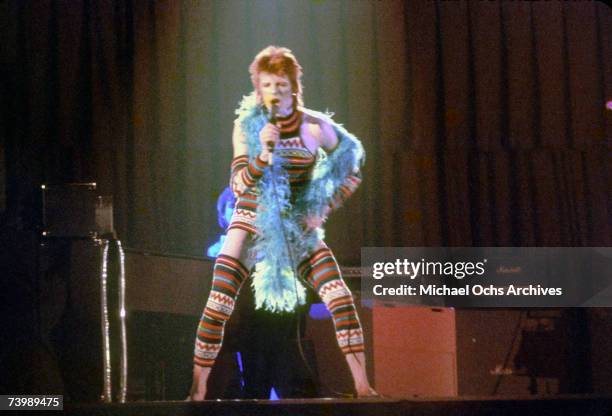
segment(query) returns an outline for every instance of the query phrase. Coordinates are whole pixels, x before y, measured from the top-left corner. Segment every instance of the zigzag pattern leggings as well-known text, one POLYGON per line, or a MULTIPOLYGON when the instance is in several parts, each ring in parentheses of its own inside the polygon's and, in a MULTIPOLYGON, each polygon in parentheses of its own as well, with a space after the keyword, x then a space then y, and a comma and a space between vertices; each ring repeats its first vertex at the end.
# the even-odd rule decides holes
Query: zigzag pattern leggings
MULTIPOLYGON (((322 248, 300 263, 298 271, 302 277, 318 294, 332 315, 338 344, 344 354, 355 352, 360 352, 364 350, 362 328, 355 307, 352 295, 342 278, 338 264, 331 251, 327 248, 322 248)), ((221 348, 225 324, 231 315, 241 286, 248 276, 248 270, 238 259, 225 255, 219 255, 214 265, 212 288, 198 327, 195 345, 194 364, 204 367, 212 367, 221 348)))

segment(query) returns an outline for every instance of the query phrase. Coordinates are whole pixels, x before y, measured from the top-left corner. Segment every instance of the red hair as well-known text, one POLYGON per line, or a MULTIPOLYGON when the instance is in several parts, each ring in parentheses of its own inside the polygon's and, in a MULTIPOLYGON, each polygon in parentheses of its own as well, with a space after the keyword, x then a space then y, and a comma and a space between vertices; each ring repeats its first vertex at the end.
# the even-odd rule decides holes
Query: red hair
POLYGON ((302 72, 302 68, 290 49, 284 47, 268 46, 257 54, 249 67, 249 71, 252 83, 257 92, 260 73, 265 72, 281 76, 286 76, 289 80, 291 84, 293 93, 296 93, 297 103, 302 105, 302 86, 301 82, 302 72))

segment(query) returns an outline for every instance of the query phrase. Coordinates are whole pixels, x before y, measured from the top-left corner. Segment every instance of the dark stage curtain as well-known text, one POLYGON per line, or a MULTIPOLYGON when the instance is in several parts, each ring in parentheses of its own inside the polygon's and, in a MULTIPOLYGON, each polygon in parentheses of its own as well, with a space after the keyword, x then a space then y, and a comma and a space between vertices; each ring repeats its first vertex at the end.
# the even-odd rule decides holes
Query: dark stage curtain
POLYGON ((510 245, 611 245, 612 196, 611 185, 612 112, 605 110, 605 101, 612 99, 612 11, 601 2, 575 2, 285 1, 178 1, 42 0, 1 2, 2 91, 6 202, 5 218, 32 223, 34 194, 40 183, 96 181, 102 193, 114 195, 117 234, 128 246, 156 251, 198 255, 217 237, 215 199, 228 180, 233 112, 241 96, 251 90, 247 67, 256 52, 270 43, 291 47, 305 68, 305 103, 311 108, 336 112, 334 117, 362 139, 368 153, 364 184, 348 205, 330 219, 327 240, 343 264, 358 264, 361 246, 510 245))

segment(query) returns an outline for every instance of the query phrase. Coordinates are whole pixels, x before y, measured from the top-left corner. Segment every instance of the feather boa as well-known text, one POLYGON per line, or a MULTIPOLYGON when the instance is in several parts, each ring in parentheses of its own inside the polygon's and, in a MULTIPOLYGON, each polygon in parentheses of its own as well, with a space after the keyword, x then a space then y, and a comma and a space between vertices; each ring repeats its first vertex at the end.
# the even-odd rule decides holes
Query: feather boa
MULTIPOLYGON (((320 148, 318 152, 312 179, 305 189, 290 202, 291 193, 286 171, 282 167, 283 161, 277 158, 274 165, 265 169, 263 176, 258 183, 259 194, 257 216, 255 224, 259 232, 251 252, 257 263, 253 274, 252 285, 255 290, 255 300, 257 309, 262 307, 273 312, 292 311, 298 304, 305 304, 305 289, 299 280, 294 279, 293 271, 298 265, 290 263, 292 258, 295 263, 306 257, 324 236, 323 228, 305 232, 303 225, 307 216, 322 216, 331 201, 334 194, 349 175, 357 171, 363 163, 365 154, 362 146, 359 140, 325 114, 300 108, 305 114, 324 120, 333 127, 339 139, 339 144, 329 155, 320 148), (286 237, 291 253, 287 253, 286 237)), ((259 132, 268 121, 265 109, 256 103, 254 93, 244 97, 237 111, 238 121, 247 139, 249 160, 253 161, 261 151, 259 132)))

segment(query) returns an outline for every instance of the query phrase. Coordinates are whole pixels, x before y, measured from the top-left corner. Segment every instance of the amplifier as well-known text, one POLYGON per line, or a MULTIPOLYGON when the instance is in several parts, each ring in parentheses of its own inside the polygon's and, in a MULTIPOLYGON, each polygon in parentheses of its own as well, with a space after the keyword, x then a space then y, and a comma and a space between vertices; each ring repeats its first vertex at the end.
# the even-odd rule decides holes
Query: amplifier
POLYGON ((113 223, 113 205, 111 196, 98 196, 96 190, 96 183, 71 183, 56 185, 42 185, 43 223, 43 236, 48 237, 79 238, 95 238, 99 236, 114 234, 113 223))

